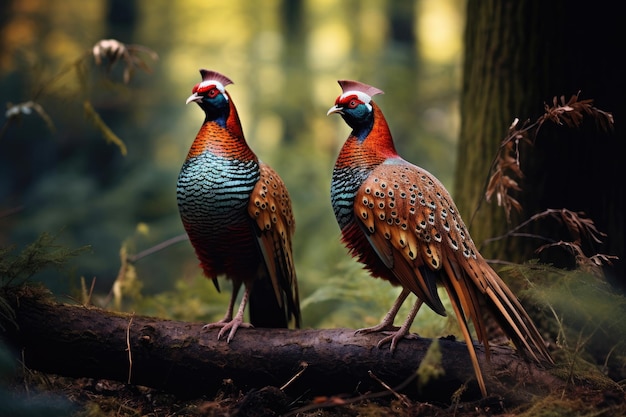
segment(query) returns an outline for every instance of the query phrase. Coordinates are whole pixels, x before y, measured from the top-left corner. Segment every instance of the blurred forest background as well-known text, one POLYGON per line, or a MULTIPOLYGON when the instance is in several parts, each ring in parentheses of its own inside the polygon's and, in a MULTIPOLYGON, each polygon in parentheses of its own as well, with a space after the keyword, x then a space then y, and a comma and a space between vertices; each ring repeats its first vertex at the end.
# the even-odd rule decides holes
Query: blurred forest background
MULTIPOLYGON (((184 233, 177 210, 175 188, 179 168, 204 118, 199 108, 184 105, 193 85, 200 81, 199 68, 215 69, 235 81, 228 89, 238 107, 247 139, 253 150, 281 174, 291 193, 296 219, 295 254, 305 327, 361 327, 378 323, 399 291, 369 276, 348 255, 339 240, 339 232, 329 202, 330 177, 336 154, 350 131, 340 118, 325 116, 340 91, 336 79, 356 79, 380 88, 387 93, 377 98, 392 128, 400 154, 432 172, 452 191, 459 121, 458 108, 465 1, 461 0, 419 0, 407 2, 372 0, 227 1, 142 1, 12 0, 0 4, 0 99, 7 104, 0 141, 0 246, 24 247, 44 232, 57 236, 57 244, 73 248, 89 245, 90 249, 74 259, 66 272, 48 271, 34 276, 59 296, 80 297, 81 279, 88 288, 95 278, 93 301, 96 305, 177 319, 207 321, 221 318, 231 287, 219 294, 202 275, 189 242, 184 239, 123 269, 124 253, 132 256, 184 233), (157 61, 147 52, 136 53, 151 69, 149 73, 137 67, 125 84, 123 59, 111 67, 96 64, 91 48, 101 39, 116 39, 127 45, 141 45, 159 55, 157 61), (105 127, 88 111, 90 106, 124 145, 112 143, 105 127), (41 107, 22 108, 19 104, 31 101, 41 107)), ((428 319, 430 312, 423 311, 417 319, 428 319)))

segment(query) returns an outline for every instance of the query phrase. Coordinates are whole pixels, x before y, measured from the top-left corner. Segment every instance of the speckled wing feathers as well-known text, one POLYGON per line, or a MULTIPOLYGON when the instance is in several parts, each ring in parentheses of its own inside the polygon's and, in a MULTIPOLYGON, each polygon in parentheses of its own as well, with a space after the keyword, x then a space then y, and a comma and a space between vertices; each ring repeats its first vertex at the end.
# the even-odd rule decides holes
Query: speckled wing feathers
POLYGON ((473 322, 477 338, 488 348, 488 337, 484 324, 481 308, 486 305, 518 346, 535 360, 550 361, 541 338, 532 322, 513 293, 479 254, 451 198, 441 183, 427 171, 398 158, 376 167, 358 190, 354 202, 354 214, 376 253, 393 272, 402 286, 411 290, 435 311, 441 314, 445 312, 436 291, 437 275, 447 291, 464 330, 469 333, 467 318, 473 322))
POLYGON ((437 294, 434 275, 426 273, 426 269, 436 271, 441 270, 444 245, 450 245, 452 240, 457 247, 462 245, 465 235, 463 223, 457 223, 456 210, 449 199, 439 193, 438 181, 425 171, 400 159, 396 163, 382 164, 373 170, 371 174, 358 190, 355 200, 354 209, 355 217, 361 222, 374 249, 388 266, 393 263, 394 273, 404 287, 409 288, 427 303, 432 309, 440 314, 445 315, 445 310, 437 294), (444 235, 439 230, 444 230, 448 233, 444 235))
POLYGON ((295 231, 295 222, 292 211, 291 202, 286 186, 282 180, 273 169, 260 161, 260 178, 250 196, 247 211, 258 227, 258 233, 259 245, 266 263, 278 303, 282 307, 286 301, 289 313, 293 313, 298 327, 300 318, 297 281, 292 253, 292 237, 295 231), (286 300, 282 297, 284 293, 292 295, 286 300))

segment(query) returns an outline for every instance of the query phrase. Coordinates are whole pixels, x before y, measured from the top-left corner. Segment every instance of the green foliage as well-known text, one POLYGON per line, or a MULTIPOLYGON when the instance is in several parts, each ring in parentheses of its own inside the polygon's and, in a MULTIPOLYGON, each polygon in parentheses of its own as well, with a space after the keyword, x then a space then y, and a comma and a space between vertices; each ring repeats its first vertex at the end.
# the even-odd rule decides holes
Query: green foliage
POLYGON ((442 365, 442 353, 439 344, 438 339, 434 338, 417 370, 417 379, 418 389, 420 390, 432 380, 445 375, 445 371, 442 365))
POLYGON ((11 255, 15 248, 11 247, 0 248, 0 287, 5 287, 13 285, 20 285, 24 283, 37 273, 48 268, 62 268, 72 258, 89 249, 89 245, 76 249, 70 249, 56 243, 56 236, 43 232, 35 241, 28 245, 18 255, 11 255))
MULTIPOLYGON (((339 260, 326 271, 321 277, 319 273, 308 277, 315 282, 319 282, 319 286, 300 302, 308 325, 316 328, 333 328, 337 327, 356 328, 370 327, 379 324, 385 313, 389 310, 400 293, 400 289, 381 279, 374 278, 365 270, 361 264, 349 258, 342 249, 339 253, 343 259, 339 260)), ((424 337, 435 337, 453 335, 462 336, 453 313, 444 318, 427 307, 423 307, 417 315, 412 327, 413 331, 424 337)), ((410 296, 402 306, 396 319, 396 324, 400 324, 408 314, 415 300, 415 296, 410 296)), ((439 293, 445 308, 451 313, 451 304, 444 289, 440 288, 439 293)))
POLYGON ((545 397, 538 399, 529 405, 528 409, 522 412, 513 414, 519 417, 580 417, 623 416, 625 411, 623 405, 618 404, 614 405, 609 402, 599 404, 591 398, 572 396, 565 398, 561 396, 549 395, 545 397))
POLYGON ((132 304, 132 310, 140 314, 191 322, 198 321, 214 322, 222 318, 225 313, 230 296, 231 289, 229 285, 221 285, 223 289, 221 293, 216 290, 212 282, 203 275, 199 274, 189 281, 180 279, 176 281, 172 290, 161 292, 149 297, 143 297, 132 304))
MULTIPOLYGON (((444 156, 436 171, 443 178, 451 178, 453 154, 455 108, 458 62, 423 62, 412 39, 389 48, 390 39, 382 32, 370 32, 366 41, 356 27, 338 31, 345 13, 356 13, 361 20, 373 15, 384 16, 390 11, 383 4, 371 3, 355 12, 350 4, 339 4, 332 24, 319 27, 339 40, 336 45, 357 44, 343 54, 352 64, 324 57, 325 69, 306 63, 328 49, 324 38, 313 37, 311 45, 302 44, 303 27, 328 21, 314 6, 303 4, 287 8, 308 21, 307 25, 283 26, 284 4, 226 3, 196 2, 203 14, 229 14, 229 24, 213 26, 217 31, 208 37, 227 48, 212 46, 212 58, 207 62, 205 35, 186 39, 190 28, 176 24, 167 31, 160 30, 170 21, 161 19, 171 13, 152 13, 160 7, 179 12, 188 8, 159 1, 154 7, 137 7, 136 28, 123 33, 133 39, 85 39, 84 32, 98 36, 98 25, 106 24, 97 7, 84 10, 80 18, 59 26, 63 15, 53 1, 37 11, 43 33, 55 32, 54 41, 21 46, 31 59, 24 63, 7 56, 6 85, 0 82, 0 88, 34 104, 12 106, 0 142, 0 181, 6 178, 15 198, 6 204, 24 208, 4 232, 8 242, 29 242, 42 231, 65 227, 72 245, 93 244, 93 256, 79 258, 76 269, 90 280, 97 277, 94 298, 109 292, 117 277, 119 244, 138 222, 150 223, 152 235, 136 246, 139 251, 184 232, 176 208, 175 186, 178 170, 202 120, 199 109, 184 105, 184 98, 198 78, 198 68, 213 66, 236 81, 230 91, 239 110, 247 140, 259 157, 274 167, 284 179, 292 197, 297 226, 294 248, 302 299, 340 275, 335 265, 348 259, 329 203, 330 176, 338 148, 350 132, 343 122, 326 117, 326 111, 341 90, 335 82, 341 72, 375 83, 389 93, 385 111, 393 122, 403 154, 415 162, 433 155, 444 156), (428 98, 415 82, 420 72, 429 70, 428 98), (380 64, 390 69, 391 78, 379 75, 380 64), (33 155, 42 141, 49 152, 36 152, 41 164, 33 155), (157 54, 137 43, 153 46, 157 54), (440 115, 436 120, 427 116, 433 112, 440 115), (50 120, 56 130, 46 128, 50 120)), ((143 298, 176 290, 175 280, 188 279, 183 266, 196 262, 192 249, 181 245, 135 264, 143 298)), ((363 327, 358 298, 335 299, 309 304, 304 321, 314 327, 323 322, 363 327)), ((360 272, 357 282, 366 291, 391 293, 366 313, 378 320, 394 301, 393 288, 360 272)), ((213 29, 200 24, 191 32, 204 33, 213 29)), ((72 291, 60 285, 53 289, 56 293, 72 291)))
MULTIPOLYGON (((70 249, 56 243, 56 237, 47 233, 42 233, 35 241, 28 245, 20 252, 15 254, 15 247, 6 247, 0 248, 0 331, 7 331, 6 325, 17 327, 15 312, 4 296, 8 289, 24 285, 39 273, 48 268, 60 269, 66 266, 69 260, 88 249, 87 247, 75 249, 70 249)), ((63 397, 52 394, 26 393, 17 393, 11 388, 5 387, 11 380, 17 368, 14 357, 0 342, 0 416, 39 416, 44 415, 53 417, 70 415, 74 410, 72 403, 63 397)))
MULTIPOLYGON (((0 291, 24 284, 36 274, 48 268, 54 268, 59 269, 65 266, 69 260, 89 248, 68 249, 56 243, 56 237, 43 232, 36 241, 26 246, 19 254, 13 255, 15 247, 8 247, 0 248, 0 291)), ((15 313, 5 298, 0 293, 0 330, 6 330, 2 323, 9 323, 17 327, 15 320, 15 313)))
POLYGON ((308 320, 313 321, 317 327, 362 327, 365 323, 378 321, 385 312, 385 308, 390 307, 396 296, 388 283, 370 278, 360 265, 352 261, 346 255, 346 259, 338 263, 333 270, 329 271, 325 279, 317 279, 320 285, 309 295, 302 300, 301 305, 303 312, 315 313, 317 309, 322 315, 309 317, 308 320))
POLYGON ((626 297, 622 294, 618 293, 604 280, 591 273, 579 270, 564 270, 536 263, 529 263, 505 268, 507 280, 525 303, 539 328, 546 331, 560 348, 560 376, 570 380, 584 380, 601 382, 607 374, 622 379, 618 376, 626 366, 626 342, 624 338, 626 331, 626 322, 622 319, 626 314, 626 297))
POLYGON ((85 100, 84 105, 85 115, 103 135, 107 143, 111 143, 116 145, 119 149, 122 155, 127 155, 127 149, 126 145, 107 125, 103 120, 100 115, 96 112, 91 102, 85 100))
POLYGON ((124 67, 123 74, 123 83, 128 84, 135 69, 138 68, 147 72, 151 71, 150 67, 140 54, 145 54, 153 61, 158 59, 157 54, 148 48, 138 45, 126 45, 114 39, 99 40, 93 47, 91 51, 86 52, 64 67, 50 79, 41 82, 39 86, 33 91, 33 99, 26 102, 17 104, 8 103, 7 119, 0 129, 0 140, 11 123, 19 121, 24 117, 34 113, 40 116, 52 132, 56 130, 52 119, 44 109, 43 105, 37 102, 50 93, 66 75, 73 75, 77 87, 76 91, 70 90, 64 92, 65 97, 81 96, 86 118, 101 132, 107 142, 115 144, 123 155, 127 154, 126 144, 119 138, 107 124, 96 110, 88 97, 92 87, 88 82, 88 75, 87 64, 92 55, 97 66, 105 65, 108 72, 115 63, 121 62, 124 67))

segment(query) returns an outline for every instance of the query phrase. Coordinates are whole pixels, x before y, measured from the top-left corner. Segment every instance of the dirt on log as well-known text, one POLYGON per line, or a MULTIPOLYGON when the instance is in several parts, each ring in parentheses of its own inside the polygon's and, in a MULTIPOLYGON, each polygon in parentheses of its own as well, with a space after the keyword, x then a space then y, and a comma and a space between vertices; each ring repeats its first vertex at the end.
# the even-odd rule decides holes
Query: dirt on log
MULTIPOLYGON (((376 346, 382 335, 356 335, 353 329, 304 330, 272 329, 239 329, 231 344, 217 338, 217 330, 202 330, 203 323, 193 323, 112 312, 98 308, 58 303, 36 292, 23 291, 5 297, 15 311, 15 322, 1 322, 6 330, 2 336, 28 368, 46 373, 75 377, 102 378, 159 389, 184 397, 216 394, 227 381, 243 391, 268 386, 281 387, 286 384, 285 392, 292 396, 326 396, 383 391, 397 387, 404 395, 424 401, 448 402, 455 392, 465 385, 464 399, 479 397, 466 345, 455 340, 438 339, 443 375, 419 387, 415 375, 433 339, 419 338, 403 340, 392 355, 387 346, 380 348, 376 346)), ((476 346, 490 393, 519 401, 538 393, 546 394, 563 383, 549 372, 523 360, 511 349, 503 347, 492 349, 490 364, 486 363, 483 346, 476 346)))

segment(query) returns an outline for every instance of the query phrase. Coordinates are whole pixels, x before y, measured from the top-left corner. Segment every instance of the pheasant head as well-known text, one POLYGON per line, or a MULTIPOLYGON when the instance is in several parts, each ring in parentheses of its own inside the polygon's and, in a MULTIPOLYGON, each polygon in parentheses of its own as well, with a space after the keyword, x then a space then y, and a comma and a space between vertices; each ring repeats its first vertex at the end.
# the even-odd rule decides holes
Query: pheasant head
POLYGON ((385 94, 382 90, 356 81, 346 80, 339 80, 338 82, 342 88, 343 92, 335 101, 335 105, 328 110, 327 115, 334 113, 339 113, 349 126, 359 132, 365 132, 370 129, 373 123, 373 115, 372 96, 379 94, 385 94))
POLYGON ((197 103, 205 113, 205 122, 215 122, 223 128, 226 128, 239 137, 243 138, 243 134, 238 114, 229 94, 225 89, 226 86, 234 83, 228 77, 215 71, 200 69, 200 73, 202 77, 202 81, 194 86, 192 90, 192 94, 186 99, 186 104, 193 102, 197 103))
POLYGON ((357 81, 347 80, 339 80, 338 82, 344 92, 335 100, 335 105, 328 110, 327 115, 336 113, 341 115, 344 120, 353 130, 344 147, 343 153, 359 154, 366 155, 369 163, 381 163, 388 158, 398 157, 386 119, 377 104, 372 100, 372 96, 385 93, 380 89, 357 81))
POLYGON ((230 97, 225 89, 226 86, 233 83, 229 78, 217 72, 201 69, 200 73, 202 77, 202 81, 194 86, 192 90, 192 95, 187 98, 186 104, 193 102, 197 103, 204 111, 208 120, 226 119, 228 117, 230 97))

